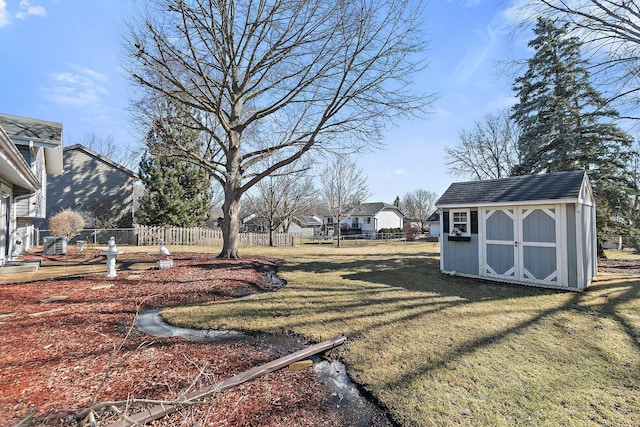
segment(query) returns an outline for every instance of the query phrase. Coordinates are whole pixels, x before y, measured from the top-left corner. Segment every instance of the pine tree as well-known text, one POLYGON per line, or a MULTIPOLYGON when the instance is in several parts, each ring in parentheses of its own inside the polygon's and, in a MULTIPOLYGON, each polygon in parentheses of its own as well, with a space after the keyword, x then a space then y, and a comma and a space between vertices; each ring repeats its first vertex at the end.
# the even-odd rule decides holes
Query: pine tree
POLYGON ((205 220, 209 218, 211 198, 210 181, 205 171, 201 168, 178 159, 154 156, 145 153, 139 167, 139 176, 146 189, 140 200, 140 205, 136 215, 138 223, 146 225, 167 225, 181 227, 191 227, 202 226, 205 220))
POLYGON ((522 130, 518 143, 521 159, 513 174, 527 174, 582 169, 587 170, 596 198, 598 221, 598 232, 601 239, 606 233, 622 233, 626 227, 632 195, 637 191, 629 178, 628 166, 635 155, 631 148, 632 139, 614 123, 618 113, 607 106, 607 102, 591 84, 586 62, 581 55, 581 44, 578 38, 567 36, 567 26, 558 26, 554 21, 539 17, 534 37, 528 44, 536 52, 528 62, 528 68, 524 75, 517 78, 513 86, 520 101, 514 106, 512 115, 522 130))

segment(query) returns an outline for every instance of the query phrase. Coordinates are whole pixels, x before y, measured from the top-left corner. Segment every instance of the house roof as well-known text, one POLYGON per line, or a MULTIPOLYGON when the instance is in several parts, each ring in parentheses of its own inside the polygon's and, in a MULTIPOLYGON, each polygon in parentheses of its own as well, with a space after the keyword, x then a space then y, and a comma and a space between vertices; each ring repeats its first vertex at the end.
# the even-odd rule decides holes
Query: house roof
POLYGON ((580 199, 583 184, 587 178, 585 170, 576 170, 543 174, 510 177, 501 179, 454 183, 450 186, 436 203, 439 207, 475 204, 487 204, 540 201, 545 200, 580 199))
POLYGON ((96 152, 81 144, 75 144, 64 148, 64 152, 73 151, 81 151, 88 155, 97 159, 109 165, 114 168, 118 169, 134 178, 138 178, 137 174, 129 169, 110 159, 96 152))
POLYGON ((306 227, 322 226, 323 224, 322 219, 316 216, 299 216, 294 218, 294 221, 298 223, 298 225, 306 227))
POLYGON ((36 178, 22 155, 8 136, 1 126, 0 128, 0 178, 15 187, 13 191, 15 195, 29 194, 34 192, 42 186, 36 178))
POLYGON ((55 174, 60 174, 63 172, 62 151, 62 124, 60 123, 4 114, 0 114, 0 125, 5 131, 14 144, 20 144, 25 145, 32 142, 45 148, 45 165, 48 173, 55 174))
POLYGON ((437 210, 436 210, 427 218, 426 222, 439 222, 440 218, 440 216, 437 210))
POLYGON ((399 212, 403 217, 404 215, 399 208, 393 205, 387 203, 381 202, 375 202, 371 203, 363 203, 354 207, 349 213, 349 215, 354 216, 373 216, 383 210, 395 210, 399 212))

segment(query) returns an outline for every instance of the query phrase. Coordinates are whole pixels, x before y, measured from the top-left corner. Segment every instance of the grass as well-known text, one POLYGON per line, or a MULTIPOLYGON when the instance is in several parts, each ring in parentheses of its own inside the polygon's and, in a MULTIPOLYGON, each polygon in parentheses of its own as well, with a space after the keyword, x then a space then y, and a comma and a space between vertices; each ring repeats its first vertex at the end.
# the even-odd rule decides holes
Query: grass
POLYGON ((169 322, 185 327, 293 332, 317 341, 345 333, 349 340, 340 353, 351 377, 385 406, 399 424, 406 426, 451 425, 561 425, 574 426, 595 425, 640 426, 640 277, 603 274, 583 293, 563 292, 530 287, 492 283, 440 274, 438 246, 433 243, 393 243, 365 245, 361 243, 340 248, 319 245, 304 245, 294 248, 243 248, 243 253, 271 256, 285 260, 279 275, 288 281, 284 289, 254 298, 166 310, 162 314, 169 322))

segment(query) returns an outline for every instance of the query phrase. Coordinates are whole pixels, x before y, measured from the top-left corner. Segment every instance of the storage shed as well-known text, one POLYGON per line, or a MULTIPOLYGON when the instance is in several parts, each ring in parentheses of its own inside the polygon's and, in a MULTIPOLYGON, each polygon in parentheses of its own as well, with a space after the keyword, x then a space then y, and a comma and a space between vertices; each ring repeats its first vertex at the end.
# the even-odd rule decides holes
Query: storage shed
POLYGON ((594 198, 587 174, 582 170, 512 177, 501 179, 455 183, 451 185, 436 203, 440 216, 441 237, 440 242, 441 256, 440 269, 444 273, 538 286, 582 291, 590 284, 597 271, 596 215, 594 198))

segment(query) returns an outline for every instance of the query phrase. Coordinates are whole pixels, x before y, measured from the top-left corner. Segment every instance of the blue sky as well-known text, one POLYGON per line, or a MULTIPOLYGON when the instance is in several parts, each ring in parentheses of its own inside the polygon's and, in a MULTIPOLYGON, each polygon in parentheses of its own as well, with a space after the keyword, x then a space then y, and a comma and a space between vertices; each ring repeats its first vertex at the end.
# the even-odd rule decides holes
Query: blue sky
MULTIPOLYGON (((122 68, 121 36, 124 20, 133 0, 0 0, 0 112, 63 123, 64 145, 80 142, 85 135, 93 133, 101 137, 111 137, 123 147, 134 147, 138 142, 129 122, 127 95, 130 85, 122 68)), ((512 2, 505 0, 432 0, 426 5, 425 28, 430 37, 429 66, 416 77, 420 89, 440 94, 429 117, 400 123, 387 133, 385 149, 358 155, 358 164, 367 178, 373 194, 369 201, 393 202, 396 197, 417 189, 426 189, 441 194, 457 178, 448 174, 442 147, 456 145, 460 131, 471 127, 489 113, 496 113, 514 103, 510 76, 499 76, 499 61, 527 57, 526 36, 517 41, 512 40, 508 10, 512 2)))

